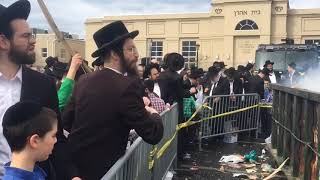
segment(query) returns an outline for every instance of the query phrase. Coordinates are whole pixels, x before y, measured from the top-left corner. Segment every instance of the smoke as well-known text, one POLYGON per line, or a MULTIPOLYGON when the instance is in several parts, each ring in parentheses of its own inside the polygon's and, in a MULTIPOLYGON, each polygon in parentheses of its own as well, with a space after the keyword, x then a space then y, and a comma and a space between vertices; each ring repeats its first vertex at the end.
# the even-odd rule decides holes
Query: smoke
POLYGON ((320 67, 317 68, 311 69, 309 69, 306 73, 302 74, 302 78, 298 81, 297 87, 299 88, 308 90, 320 93, 320 67))

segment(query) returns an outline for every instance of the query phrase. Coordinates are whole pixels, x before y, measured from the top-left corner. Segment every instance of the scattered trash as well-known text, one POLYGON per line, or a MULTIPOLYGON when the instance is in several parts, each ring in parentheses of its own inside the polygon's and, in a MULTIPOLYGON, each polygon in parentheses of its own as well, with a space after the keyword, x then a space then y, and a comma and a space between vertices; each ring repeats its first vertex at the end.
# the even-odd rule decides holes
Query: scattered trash
POLYGON ((266 154, 266 150, 264 149, 262 149, 262 155, 265 155, 266 154))
POLYGON ((248 175, 247 175, 243 173, 236 173, 232 175, 234 176, 232 177, 241 178, 248 178, 248 175))
POLYGON ((271 137, 266 138, 265 141, 267 144, 271 144, 272 135, 269 136, 271 137))
POLYGON ((240 155, 231 155, 227 156, 222 156, 222 158, 218 161, 221 163, 234 163, 236 164, 244 162, 244 157, 240 155))
POLYGON ((170 171, 168 171, 166 175, 164 180, 172 180, 174 175, 174 173, 170 171))
MULTIPOLYGON (((224 135, 223 142, 230 144, 232 144, 238 142, 238 134, 236 133, 231 133, 233 134, 228 134, 224 135)), ((226 121, 224 124, 224 128, 225 132, 230 132, 239 130, 238 129, 238 127, 233 127, 232 122, 233 121, 226 121)))
POLYGON ((255 162, 257 159, 257 154, 255 150, 252 151, 248 154, 247 154, 244 156, 245 160, 251 162, 255 162))
POLYGON ((243 167, 247 168, 251 168, 256 167, 256 164, 243 164, 243 167))
POLYGON ((257 172, 257 168, 253 168, 251 169, 246 169, 246 172, 250 174, 255 173, 257 172))
POLYGON ((225 172, 224 166, 221 166, 219 170, 222 172, 225 172))
POLYGON ((262 171, 265 172, 269 172, 270 173, 274 171, 274 167, 273 169, 272 166, 268 164, 262 164, 261 167, 262 171))
POLYGON ((242 173, 236 173, 232 175, 234 176, 233 177, 244 179, 246 179, 255 180, 259 178, 255 175, 249 175, 242 173))
POLYGON ((185 153, 183 157, 184 160, 191 159, 191 154, 187 153, 185 153))
POLYGON ((192 171, 198 171, 199 169, 199 167, 197 166, 193 166, 189 169, 192 171))
POLYGON ((241 169, 242 167, 240 164, 228 163, 224 165, 226 165, 227 166, 234 169, 241 169))

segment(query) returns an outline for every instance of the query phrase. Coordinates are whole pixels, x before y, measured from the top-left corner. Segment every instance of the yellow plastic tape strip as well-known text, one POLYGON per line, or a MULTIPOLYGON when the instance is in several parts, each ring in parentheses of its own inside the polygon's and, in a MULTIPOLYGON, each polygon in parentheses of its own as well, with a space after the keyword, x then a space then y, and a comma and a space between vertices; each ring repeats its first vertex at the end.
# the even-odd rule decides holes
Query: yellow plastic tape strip
POLYGON ((208 120, 233 114, 249 110, 254 108, 259 107, 259 105, 255 105, 253 106, 252 106, 245 108, 220 114, 219 115, 215 115, 207 118, 202 119, 198 121, 191 121, 199 111, 198 110, 205 106, 201 106, 193 115, 189 120, 183 123, 177 125, 176 131, 175 132, 173 136, 161 147, 157 153, 157 159, 159 159, 164 153, 168 147, 169 147, 176 136, 179 130, 180 130, 183 128, 185 128, 201 122, 208 120))

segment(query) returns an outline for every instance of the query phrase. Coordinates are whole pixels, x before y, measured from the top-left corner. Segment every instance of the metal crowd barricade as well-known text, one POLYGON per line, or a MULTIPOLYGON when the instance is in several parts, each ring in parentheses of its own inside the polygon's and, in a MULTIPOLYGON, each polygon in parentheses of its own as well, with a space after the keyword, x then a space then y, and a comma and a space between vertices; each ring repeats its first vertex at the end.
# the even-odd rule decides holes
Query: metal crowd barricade
POLYGON ((202 113, 202 118, 209 118, 208 120, 201 122, 199 133, 199 147, 201 150, 201 140, 205 138, 215 137, 218 136, 235 133, 254 130, 258 130, 259 126, 260 110, 258 106, 251 109, 245 111, 216 118, 210 118, 216 115, 234 111, 253 106, 258 105, 260 101, 260 96, 257 94, 241 94, 237 95, 226 95, 212 96, 205 98, 204 102, 211 108, 204 108, 201 113, 202 113))
MULTIPOLYGON (((154 171, 153 169, 154 180, 159 180, 163 179, 163 176, 165 176, 168 170, 173 166, 175 167, 177 158, 176 159, 177 153, 177 137, 175 137, 175 138, 171 144, 165 152, 159 159, 155 158, 154 171)), ((156 147, 161 148, 174 134, 176 130, 176 127, 178 123, 178 106, 176 103, 171 110, 166 113, 162 115, 164 128, 164 135, 161 141, 156 147)))
MULTIPOLYGON (((154 165, 152 170, 149 170, 149 156, 150 152, 154 149, 154 146, 150 145, 143 141, 140 136, 128 149, 124 156, 116 162, 113 166, 105 175, 101 180, 155 180, 162 179, 170 168, 171 166, 176 164, 177 146, 177 139, 176 137, 164 154, 158 159, 154 156, 154 165)), ((175 131, 178 123, 178 107, 176 103, 171 109, 161 113, 161 115, 164 127, 164 134, 162 139, 160 143, 155 147, 161 148, 165 143, 165 142, 171 138, 175 131)))

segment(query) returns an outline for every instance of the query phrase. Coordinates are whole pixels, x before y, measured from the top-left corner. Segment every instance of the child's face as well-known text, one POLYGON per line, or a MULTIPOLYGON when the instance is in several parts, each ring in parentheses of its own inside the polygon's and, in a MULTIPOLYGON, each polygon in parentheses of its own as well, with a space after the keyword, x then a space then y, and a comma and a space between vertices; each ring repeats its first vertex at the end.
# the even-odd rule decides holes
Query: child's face
POLYGON ((42 161, 47 160, 50 154, 51 154, 54 147, 54 145, 57 141, 57 136, 56 138, 57 130, 57 123, 55 123, 51 131, 47 132, 42 138, 40 138, 38 145, 37 152, 38 150, 39 157, 38 161, 42 161))

